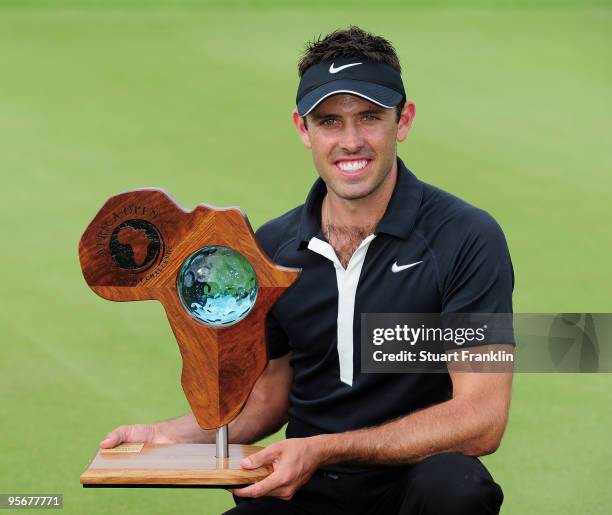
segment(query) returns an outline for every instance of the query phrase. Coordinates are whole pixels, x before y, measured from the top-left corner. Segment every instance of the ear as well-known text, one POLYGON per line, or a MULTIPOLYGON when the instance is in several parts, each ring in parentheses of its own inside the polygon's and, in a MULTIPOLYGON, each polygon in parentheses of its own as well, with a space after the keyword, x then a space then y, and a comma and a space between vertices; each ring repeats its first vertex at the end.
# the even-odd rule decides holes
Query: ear
POLYGON ((398 124, 397 139, 398 142, 403 142, 407 137, 408 133, 410 129, 416 113, 416 107, 414 102, 410 100, 407 100, 404 105, 401 112, 400 119, 398 124))
POLYGON ((297 109, 293 109, 292 116, 293 122, 303 143, 305 147, 309 149, 311 148, 310 137, 303 118, 298 114, 297 109))

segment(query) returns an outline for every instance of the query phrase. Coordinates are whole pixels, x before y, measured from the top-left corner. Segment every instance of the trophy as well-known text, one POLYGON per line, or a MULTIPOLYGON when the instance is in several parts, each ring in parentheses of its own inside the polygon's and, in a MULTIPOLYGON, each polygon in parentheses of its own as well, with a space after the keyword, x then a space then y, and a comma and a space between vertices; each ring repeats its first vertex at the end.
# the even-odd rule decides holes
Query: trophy
POLYGON ((184 210, 163 189, 145 188, 119 194, 109 198, 86 229, 79 243, 79 257, 84 278, 94 292, 105 299, 116 301, 158 300, 163 305, 180 350, 182 361, 181 384, 196 420, 202 429, 216 429, 216 444, 124 444, 112 449, 100 449, 80 478, 84 487, 101 486, 218 486, 245 485, 261 480, 271 472, 270 466, 246 471, 239 466, 240 459, 262 449, 258 446, 229 444, 228 425, 241 411, 255 383, 267 364, 267 350, 265 338, 265 318, 272 305, 298 278, 300 270, 276 266, 259 246, 245 214, 238 208, 217 208, 200 203, 193 211, 184 210))

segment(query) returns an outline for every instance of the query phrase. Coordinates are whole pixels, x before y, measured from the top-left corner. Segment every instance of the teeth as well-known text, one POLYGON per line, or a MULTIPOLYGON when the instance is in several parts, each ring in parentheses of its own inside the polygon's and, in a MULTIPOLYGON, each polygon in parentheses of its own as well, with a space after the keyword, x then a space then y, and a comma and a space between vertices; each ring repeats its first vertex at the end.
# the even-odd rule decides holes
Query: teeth
POLYGON ((358 160, 354 161, 341 161, 337 164, 340 169, 344 171, 355 171, 359 170, 363 168, 368 164, 368 160, 358 160))

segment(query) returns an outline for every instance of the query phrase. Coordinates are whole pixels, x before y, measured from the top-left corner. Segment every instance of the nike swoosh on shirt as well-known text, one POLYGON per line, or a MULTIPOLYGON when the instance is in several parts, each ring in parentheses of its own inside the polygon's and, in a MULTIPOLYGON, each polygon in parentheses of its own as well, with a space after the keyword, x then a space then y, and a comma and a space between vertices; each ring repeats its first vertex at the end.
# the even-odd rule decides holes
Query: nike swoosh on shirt
POLYGON ((406 265, 398 266, 397 261, 392 264, 391 270, 393 273, 397 273, 404 270, 415 266, 423 262, 422 261, 422 260, 417 262, 408 264, 406 265))
POLYGON ((358 63, 353 63, 345 65, 340 66, 336 68, 334 67, 334 63, 331 64, 329 69, 329 73, 334 74, 339 72, 349 67, 360 65, 363 64, 360 62, 358 63))

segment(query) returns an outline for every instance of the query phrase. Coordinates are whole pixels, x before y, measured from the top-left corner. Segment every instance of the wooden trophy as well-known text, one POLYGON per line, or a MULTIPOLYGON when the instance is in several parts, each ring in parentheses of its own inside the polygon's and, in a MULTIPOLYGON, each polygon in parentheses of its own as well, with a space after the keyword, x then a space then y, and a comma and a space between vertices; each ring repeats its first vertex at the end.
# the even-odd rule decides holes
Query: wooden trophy
POLYGON ((109 450, 100 449, 80 479, 83 486, 221 486, 249 484, 261 480, 272 471, 268 466, 246 471, 239 466, 240 459, 261 449, 256 446, 229 444, 228 425, 241 411, 256 381, 266 366, 265 318, 270 308, 299 275, 299 270, 276 266, 259 246, 245 214, 238 208, 217 208, 201 204, 192 211, 183 210, 163 189, 145 188, 116 195, 106 202, 84 232, 79 245, 79 256, 84 278, 93 291, 105 299, 116 301, 158 300, 164 307, 182 356, 182 387, 198 424, 204 429, 216 429, 216 444, 177 444, 171 445, 125 444, 109 450))

